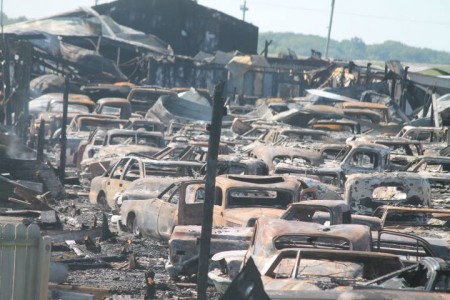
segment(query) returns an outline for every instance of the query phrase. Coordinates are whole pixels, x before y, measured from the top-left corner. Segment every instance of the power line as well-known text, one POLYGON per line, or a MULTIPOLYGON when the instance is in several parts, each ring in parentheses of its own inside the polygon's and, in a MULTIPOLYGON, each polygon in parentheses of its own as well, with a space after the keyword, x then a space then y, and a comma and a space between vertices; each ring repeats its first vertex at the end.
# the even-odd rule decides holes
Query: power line
MULTIPOLYGON (((413 19, 397 18, 398 17, 381 16, 365 14, 356 13, 352 12, 339 11, 335 11, 335 14, 351 16, 376 19, 384 20, 401 22, 418 23, 438 25, 449 26, 450 22, 443 22, 428 20, 413 19)), ((266 2, 252 2, 253 5, 267 6, 280 8, 284 8, 292 10, 297 10, 313 12, 325 14, 329 14, 329 10, 313 8, 309 8, 289 5, 277 4, 266 2)))

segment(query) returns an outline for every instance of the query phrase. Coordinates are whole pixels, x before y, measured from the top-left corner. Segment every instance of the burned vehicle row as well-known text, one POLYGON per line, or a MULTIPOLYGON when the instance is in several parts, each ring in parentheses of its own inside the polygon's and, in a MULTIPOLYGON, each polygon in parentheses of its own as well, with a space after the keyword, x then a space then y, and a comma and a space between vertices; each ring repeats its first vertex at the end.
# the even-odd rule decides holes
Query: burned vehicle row
MULTIPOLYGON (((214 207, 213 226, 246 226, 254 224, 255 218, 262 216, 274 216, 279 217, 290 204, 301 200, 304 195, 301 181, 293 177, 280 177, 232 175, 221 175, 216 178, 216 201, 214 207)), ((127 226, 129 230, 134 231, 139 230, 142 234, 169 239, 171 233, 176 225, 199 225, 202 219, 202 213, 204 198, 204 181, 198 180, 173 184, 157 197, 143 201, 130 199, 122 203, 121 211, 122 223, 127 226)))
POLYGON ((254 55, 256 47, 257 27, 234 19, 190 1, 180 1, 178 10, 161 0, 112 1, 40 20, 7 25, 1 42, 3 87, 0 138, 1 223, 13 223, 0 228, 1 275, 0 299, 12 287, 15 294, 4 298, 20 298, 20 267, 36 260, 42 273, 35 276, 34 267, 23 268, 30 277, 41 279, 43 291, 38 299, 114 299, 118 298, 173 299, 246 299, 449 299, 450 223, 450 131, 450 79, 440 65, 428 70, 412 63, 408 69, 392 59, 383 65, 331 58, 313 49, 310 58, 300 58, 292 51, 274 58, 268 40, 263 55, 254 55), (16 238, 26 225, 32 224, 28 235, 33 241, 16 238), (239 281, 247 273, 252 273, 246 284, 239 281), (36 249, 39 257, 25 258, 36 249), (431 76, 428 71, 439 72, 442 76, 431 76), (37 225, 42 231, 38 240, 37 225))
POLYGON ((80 145, 78 149, 78 157, 82 159, 79 162, 79 168, 81 171, 80 178, 89 181, 93 178, 102 174, 118 161, 122 157, 131 154, 140 154, 150 156, 160 151, 164 146, 164 139, 162 134, 158 132, 152 132, 114 129, 110 130, 105 133, 97 132, 90 137, 88 144, 80 145))

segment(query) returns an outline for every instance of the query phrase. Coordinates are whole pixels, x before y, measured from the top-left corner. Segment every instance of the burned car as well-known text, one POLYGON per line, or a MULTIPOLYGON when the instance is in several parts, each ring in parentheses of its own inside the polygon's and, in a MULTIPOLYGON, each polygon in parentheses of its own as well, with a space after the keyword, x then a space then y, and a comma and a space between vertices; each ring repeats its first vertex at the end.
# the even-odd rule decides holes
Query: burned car
MULTIPOLYGON (((78 152, 81 141, 88 139, 91 132, 100 128, 105 130, 117 128, 121 128, 126 121, 118 119, 113 117, 107 116, 90 114, 88 115, 79 114, 73 118, 67 129, 67 139, 66 166, 76 166, 78 161, 78 152)), ((59 145, 58 141, 62 131, 58 129, 53 136, 52 140, 56 145, 56 150, 58 150, 59 145)))
POLYGON ((386 105, 378 103, 362 102, 351 101, 347 101, 347 102, 338 103, 337 102, 336 107, 342 108, 344 110, 344 114, 351 116, 355 116, 352 114, 353 110, 364 110, 369 111, 373 113, 375 113, 379 116, 379 120, 377 123, 383 122, 384 123, 388 123, 389 121, 389 109, 386 105))
POLYGON ((196 172, 204 165, 196 162, 168 161, 159 161, 146 157, 134 155, 130 155, 121 159, 109 170, 102 175, 92 179, 89 197, 91 203, 100 205, 106 208, 114 208, 116 204, 115 200, 120 193, 124 192, 127 187, 131 182, 149 177, 163 177, 167 176, 172 177, 178 177, 187 176, 194 177, 196 172))
POLYGON ((153 86, 142 86, 140 87, 136 87, 132 88, 128 95, 127 99, 131 105, 132 111, 141 115, 145 115, 150 108, 154 105, 161 96, 168 95, 175 95, 175 92, 164 88, 153 86))
POLYGON ((326 131, 302 128, 279 128, 277 129, 273 129, 269 131, 259 140, 269 145, 284 143, 305 142, 330 140, 331 138, 326 131))
POLYGON ((365 137, 358 138, 358 140, 370 142, 377 144, 386 146, 391 149, 391 153, 390 157, 391 165, 399 170, 403 169, 403 167, 407 165, 417 157, 424 154, 424 150, 422 146, 421 142, 398 137, 384 138, 380 138, 370 137, 363 136, 365 137))
MULTIPOLYGON (((423 207, 412 207, 390 206, 386 205, 377 208, 373 213, 373 217, 379 218, 385 230, 394 231, 404 237, 406 236, 402 234, 414 234, 417 238, 417 246, 421 244, 419 248, 414 248, 414 242, 410 242, 411 247, 409 257, 421 257, 428 256, 439 257, 445 259, 450 259, 450 209, 439 209, 423 207), (425 246, 425 240, 427 243, 425 246)), ((404 247, 398 254, 402 253, 406 256, 406 237, 403 241, 399 241, 399 248, 404 247)), ((394 248, 395 243, 395 239, 391 239, 390 248, 394 248)), ((388 247, 385 241, 383 246, 388 247)))
POLYGON ((422 174, 433 173, 450 173, 450 157, 442 156, 419 156, 408 164, 404 169, 404 171, 418 173, 422 174))
MULTIPOLYGON (((45 135, 47 139, 51 138, 57 129, 61 127, 63 110, 63 94, 56 93, 54 94, 46 94, 29 102, 29 107, 30 113, 33 117, 32 124, 30 130, 30 140, 34 146, 42 119, 45 121, 45 135)), ((95 103, 87 96, 79 94, 70 94, 69 97, 67 119, 69 123, 76 114, 83 114, 92 113, 95 107, 95 103)))
POLYGON ((126 155, 132 152, 135 153, 142 153, 149 156, 159 151, 164 145, 163 135, 158 132, 139 131, 122 129, 112 129, 105 132, 94 131, 89 138, 84 149, 79 149, 78 152, 80 155, 82 161, 97 156, 121 156, 126 155))
POLYGON ((345 176, 338 170, 329 169, 331 170, 315 168, 306 168, 303 165, 299 166, 288 163, 282 162, 276 165, 273 172, 275 174, 285 174, 301 176, 303 178, 311 178, 319 181, 325 184, 338 187, 343 193, 345 184, 345 176))
POLYGON ((288 147, 277 146, 257 145, 249 154, 250 158, 251 157, 260 159, 266 163, 269 168, 269 171, 273 171, 276 165, 281 162, 291 161, 292 162, 299 162, 306 165, 317 166, 321 164, 322 160, 320 156, 317 152, 311 150, 309 151, 303 149, 299 149, 288 147))
MULTIPOLYGON (((239 207, 224 209, 215 205, 213 221, 217 228, 215 232, 218 244, 212 244, 211 253, 214 253, 227 250, 243 250, 248 248, 248 231, 242 227, 235 227, 244 225, 253 226, 257 220, 261 215, 278 217, 282 217, 284 210, 266 207, 262 202, 257 206, 258 198, 250 199, 256 196, 255 191, 248 190, 252 185, 246 184, 241 186, 236 186, 239 190, 239 195, 243 195, 243 202, 239 207), (228 221, 220 223, 216 221, 216 219, 228 221), (227 248, 220 248, 224 242, 227 248), (245 202, 254 202, 250 205, 246 204, 245 202), (226 238, 227 242, 222 241, 226 238), (225 225, 231 227, 222 227, 225 225)), ((175 226, 169 241, 169 250, 173 255, 166 266, 172 276, 176 276, 181 273, 186 274, 191 274, 195 273, 196 263, 196 258, 198 255, 198 247, 197 241, 201 234, 201 230, 200 226, 191 226, 175 226)), ((296 180, 301 182, 299 196, 301 200, 306 196, 319 197, 321 193, 311 192, 311 182, 306 183, 299 179, 296 180)), ((255 184, 253 186, 264 191, 264 176, 257 179, 253 175, 255 184)), ((270 186, 274 187, 280 184, 273 181, 270 183, 266 182, 267 187, 265 193, 271 191, 270 186)), ((289 205, 287 209, 288 212, 295 208, 295 205, 304 202, 296 202, 289 205)), ((231 193, 229 197, 233 200, 234 193, 231 193)), ((334 200, 324 201, 331 204, 334 200)), ((378 223, 380 219, 374 218, 378 223)), ((245 177, 240 177, 241 181, 245 177)), ((270 178, 266 176, 266 181, 270 178)))
POLYGON ((438 258, 425 257, 418 263, 373 280, 364 284, 363 283, 364 289, 370 288, 405 291, 425 291, 437 293, 448 293, 443 297, 447 298, 450 291, 450 263, 438 258))
POLYGON ((403 264, 397 256, 391 254, 379 253, 370 253, 358 251, 326 250, 324 249, 283 249, 274 257, 268 262, 266 267, 262 271, 262 279, 265 291, 270 295, 273 292, 288 290, 317 291, 332 290, 342 291, 346 289, 350 289, 355 285, 359 285, 399 270, 403 268, 403 264))
POLYGON ((284 161, 276 170, 277 173, 286 173, 305 174, 305 176, 312 176, 324 182, 334 184, 342 189, 346 176, 353 174, 363 174, 391 170, 390 157, 390 149, 385 146, 365 142, 353 141, 349 141, 345 147, 339 151, 334 160, 327 160, 318 166, 312 166, 295 160, 291 161, 284 161))
POLYGON ((132 117, 131 106, 130 102, 127 99, 123 98, 111 97, 106 98, 102 98, 97 100, 95 109, 94 111, 96 114, 109 115, 115 116, 121 119, 128 119, 132 117))
POLYGON ((359 251, 371 251, 372 247, 372 241, 369 227, 362 225, 355 224, 323 225, 315 223, 284 220, 262 217, 256 221, 253 239, 246 253, 244 261, 251 256, 255 262, 256 266, 261 269, 266 264, 266 260, 270 255, 275 253, 282 249, 291 248, 309 248, 332 249, 341 249, 359 251))
POLYGON ((145 119, 133 117, 132 117, 128 119, 128 123, 126 123, 123 127, 124 129, 135 130, 143 130, 153 132, 159 132, 164 135, 165 131, 165 126, 161 122, 154 120, 145 119))
POLYGON ((297 220, 303 222, 309 222, 318 223, 324 225, 327 223, 331 225, 344 224, 359 224, 368 226, 373 230, 377 231, 383 229, 383 223, 380 218, 373 216, 367 216, 352 214, 350 206, 345 201, 335 200, 305 200, 300 202, 291 204, 284 214, 279 218, 287 220, 297 220))
MULTIPOLYGON (((188 141, 184 140, 182 141, 172 142, 168 144, 165 148, 158 152, 153 155, 153 158, 161 160, 175 160, 198 161, 206 161, 207 154, 208 148, 208 141, 188 141)), ((220 143, 219 146, 219 155, 225 155, 232 154, 233 150, 226 144, 220 143)))
MULTIPOLYGON (((216 201, 214 205, 213 226, 246 226, 254 223, 254 219, 262 215, 279 217, 289 204, 300 200, 301 182, 291 177, 277 177, 242 175, 221 175, 216 178, 216 201)), ((146 235, 165 239, 169 239, 174 227, 178 225, 200 225, 202 220, 202 212, 205 193, 204 186, 204 181, 194 180, 171 185, 156 198, 145 200, 128 200, 123 203, 121 209, 122 224, 126 225, 131 232, 139 232, 146 235)))
POLYGON ((428 127, 417 127, 408 125, 403 127, 403 129, 395 136, 418 141, 425 143, 427 142, 432 143, 432 142, 436 143, 444 141, 446 138, 446 128, 428 127))
MULTIPOLYGON (((262 160, 243 156, 235 155, 219 155, 217 163, 217 174, 220 175, 226 174, 249 175, 269 175, 269 171, 267 165, 262 160)), ((206 175, 206 164, 201 173, 202 175, 206 175)))
POLYGON ((131 130, 115 129, 107 131, 103 140, 103 144, 99 147, 94 144, 97 142, 96 136, 91 139, 91 144, 86 145, 83 152, 80 148, 78 153, 83 159, 80 164, 80 180, 88 182, 93 178, 102 174, 118 161, 121 157, 132 154, 142 154, 147 156, 151 156, 161 150, 164 145, 163 135, 158 132, 135 131, 131 130), (98 147, 97 151, 94 150, 98 147))
POLYGON ((404 168, 404 171, 417 173, 426 178, 429 182, 431 186, 431 194, 433 206, 437 207, 450 208, 450 199, 448 196, 450 192, 449 188, 450 178, 450 157, 440 156, 419 156, 404 168))

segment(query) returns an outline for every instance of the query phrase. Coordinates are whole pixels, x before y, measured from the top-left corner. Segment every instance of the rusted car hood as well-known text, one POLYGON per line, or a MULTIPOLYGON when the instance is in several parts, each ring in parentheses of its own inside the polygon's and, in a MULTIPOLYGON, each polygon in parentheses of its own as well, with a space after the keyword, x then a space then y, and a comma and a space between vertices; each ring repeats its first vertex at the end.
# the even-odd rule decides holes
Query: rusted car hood
POLYGON ((282 209, 259 207, 249 207, 247 208, 230 208, 226 209, 223 216, 226 224, 225 225, 246 226, 248 221, 253 218, 257 218, 265 216, 265 217, 278 218, 286 211, 282 209))

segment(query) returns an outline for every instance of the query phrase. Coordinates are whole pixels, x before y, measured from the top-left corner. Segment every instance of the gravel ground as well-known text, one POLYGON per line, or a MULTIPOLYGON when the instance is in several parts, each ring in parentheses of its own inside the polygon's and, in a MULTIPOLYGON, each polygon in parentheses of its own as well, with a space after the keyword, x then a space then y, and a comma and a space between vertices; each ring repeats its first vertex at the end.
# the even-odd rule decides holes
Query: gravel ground
MULTIPOLYGON (((111 257, 120 256, 126 244, 131 241, 126 250, 133 253, 135 258, 135 267, 130 270, 126 254, 122 260, 114 262, 108 262, 108 266, 97 268, 90 268, 82 270, 71 270, 65 284, 110 289, 112 297, 107 299, 140 299, 144 292, 144 273, 151 270, 155 273, 156 293, 156 299, 196 299, 196 289, 195 278, 181 278, 177 283, 170 279, 164 267, 168 254, 168 247, 166 242, 150 238, 139 238, 126 233, 115 233, 113 237, 105 241, 96 240, 96 247, 100 246, 101 252, 93 254, 97 257, 111 257)), ((95 225, 101 226, 103 212, 97 207, 90 204, 88 198, 79 187, 66 187, 67 197, 56 204, 64 230, 88 229, 95 225)), ((75 254, 71 251, 69 253, 53 252, 53 260, 76 258, 75 254)), ((218 299, 219 296, 211 286, 208 291, 208 299, 218 299)), ((81 244, 80 249, 84 250, 85 246, 81 244)), ((81 266, 80 262, 77 266, 81 266)))

